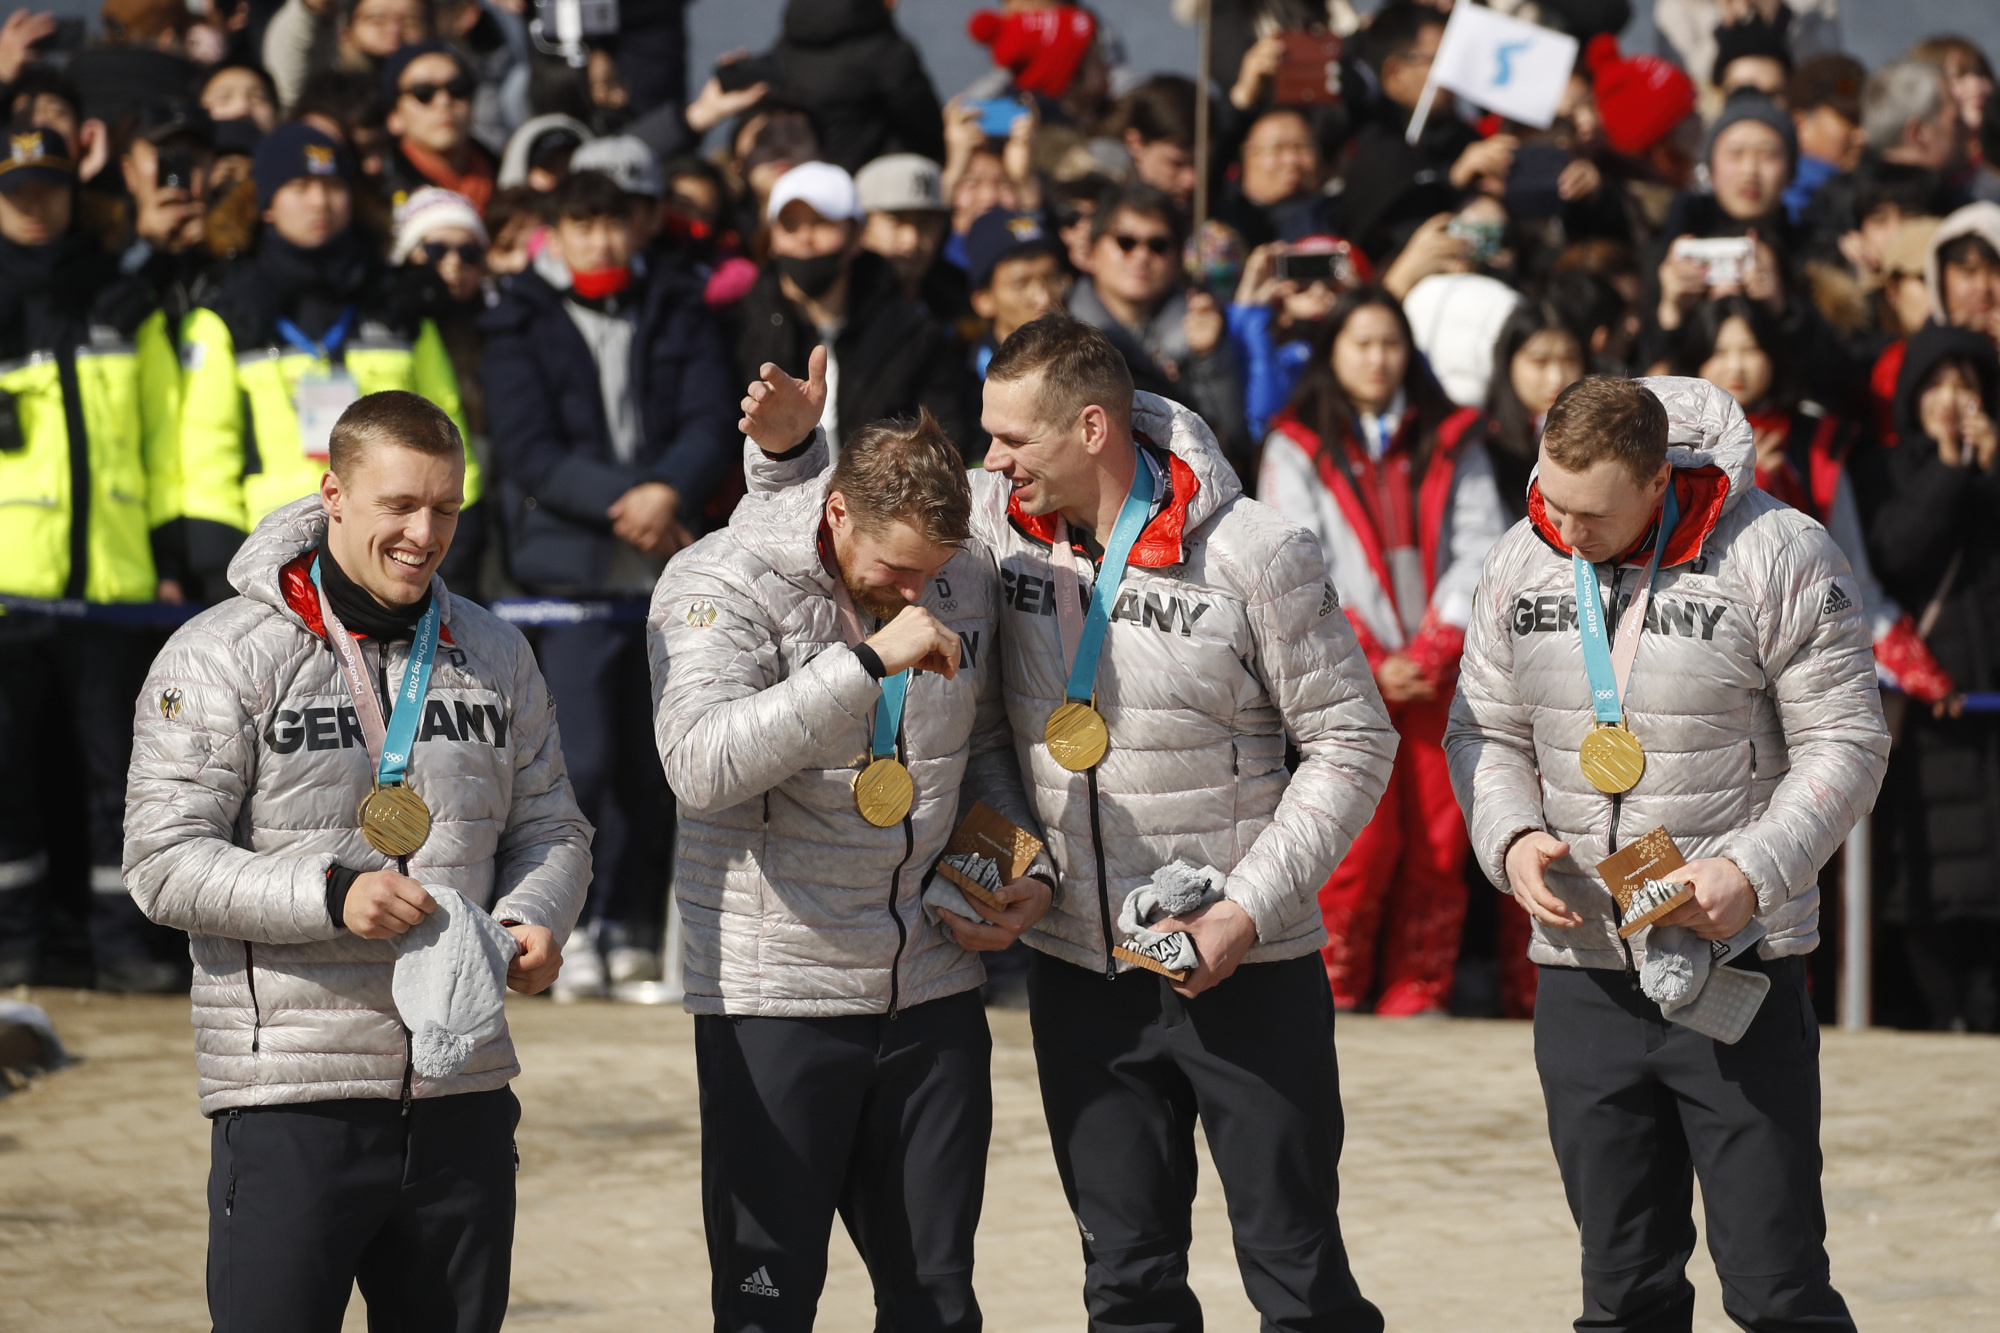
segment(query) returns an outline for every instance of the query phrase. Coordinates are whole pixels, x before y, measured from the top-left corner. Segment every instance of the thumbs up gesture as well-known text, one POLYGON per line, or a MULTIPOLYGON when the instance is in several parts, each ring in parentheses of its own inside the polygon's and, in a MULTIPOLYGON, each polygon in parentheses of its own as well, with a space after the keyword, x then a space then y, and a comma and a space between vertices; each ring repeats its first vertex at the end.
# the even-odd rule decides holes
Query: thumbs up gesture
POLYGON ((807 379, 793 378, 776 365, 768 362, 760 366, 760 378, 749 386, 741 403, 743 415, 738 428, 768 454, 784 454, 804 443, 822 419, 827 397, 826 373, 827 351, 823 344, 810 353, 807 379))

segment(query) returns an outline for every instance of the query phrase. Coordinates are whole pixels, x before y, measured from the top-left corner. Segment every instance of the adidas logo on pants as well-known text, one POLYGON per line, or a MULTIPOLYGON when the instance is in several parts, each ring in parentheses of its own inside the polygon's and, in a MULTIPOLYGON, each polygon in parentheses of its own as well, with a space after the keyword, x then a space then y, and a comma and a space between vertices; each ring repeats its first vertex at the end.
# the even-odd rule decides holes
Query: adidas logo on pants
POLYGON ((780 1292, 773 1284, 766 1266, 761 1267, 739 1284, 739 1290, 750 1294, 771 1297, 780 1297, 780 1292))

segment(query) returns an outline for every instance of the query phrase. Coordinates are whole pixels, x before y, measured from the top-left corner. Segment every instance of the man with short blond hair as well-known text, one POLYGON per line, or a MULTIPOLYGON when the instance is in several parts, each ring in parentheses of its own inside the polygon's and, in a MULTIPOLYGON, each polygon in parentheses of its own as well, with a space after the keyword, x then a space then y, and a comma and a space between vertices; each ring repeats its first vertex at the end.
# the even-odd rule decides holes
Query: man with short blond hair
MULTIPOLYGON (((505 984, 530 995, 552 983, 590 876, 589 831, 569 790, 551 703, 523 636, 476 604, 452 596, 436 573, 454 537, 464 494, 464 443, 448 414, 412 392, 387 392, 356 399, 332 426, 320 492, 274 511, 243 543, 228 571, 239 594, 184 624, 154 662, 138 701, 125 823, 124 878, 147 916, 191 935, 201 1110, 213 1121, 207 1294, 218 1333, 337 1329, 357 1281, 375 1324, 495 1331, 506 1313, 515 1199, 517 1102, 507 1085, 520 1070, 503 1017, 451 1035, 447 1046, 408 1012, 397 942, 450 902, 445 920, 514 954, 505 984)), ((457 983, 490 1013, 501 1001, 498 973, 460 972, 457 983)))
POLYGON ((1755 487, 1752 427, 1729 394, 1699 379, 1590 377, 1568 388, 1549 410, 1528 515, 1489 554, 1475 601, 1445 747, 1475 853, 1492 882, 1515 897, 1534 921, 1536 1055, 1554 1147, 1583 1246, 1584 1330, 1689 1329, 1695 1295, 1683 1272, 1693 1246, 1692 1183, 1699 1177, 1725 1314, 1756 1331, 1854 1328, 1830 1279, 1820 1185, 1818 1040, 1803 956, 1819 945, 1817 871, 1874 801, 1889 752, 1860 592, 1840 550, 1820 525, 1755 487), (1662 829, 1687 864, 1646 871, 1630 901, 1655 906, 1688 899, 1656 919, 1616 898, 1599 864, 1627 847, 1652 857, 1662 829))
POLYGON ((674 557, 656 588, 648 621, 659 755, 680 806, 675 888, 686 940, 683 972, 701 1082, 704 1207, 718 1329, 810 1329, 825 1277, 828 1228, 839 1211, 869 1268, 884 1327, 976 1331, 972 1262, 992 1113, 980 952, 1005 948, 1048 909, 1054 875, 1045 857, 998 891, 1005 910, 927 899, 929 875, 965 808, 978 800, 1040 837, 1021 788, 999 686, 995 627, 999 606, 989 549, 969 531, 970 492, 957 447, 927 414, 854 430, 830 476, 782 495, 744 501, 729 525, 674 557))

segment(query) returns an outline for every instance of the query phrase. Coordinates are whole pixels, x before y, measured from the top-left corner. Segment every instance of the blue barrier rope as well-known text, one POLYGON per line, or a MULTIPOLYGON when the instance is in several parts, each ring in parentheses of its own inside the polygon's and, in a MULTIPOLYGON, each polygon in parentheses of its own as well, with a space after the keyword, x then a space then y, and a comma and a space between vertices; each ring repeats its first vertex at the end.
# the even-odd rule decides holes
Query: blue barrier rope
POLYGON ((51 616, 60 619, 138 627, 176 627, 206 609, 205 605, 196 603, 174 604, 155 602, 118 603, 95 603, 72 599, 41 599, 0 593, 0 610, 51 616))
POLYGON ((512 625, 530 627, 575 625, 589 623, 639 623, 645 620, 649 603, 640 599, 577 600, 549 597, 517 597, 496 599, 486 604, 489 610, 512 625))

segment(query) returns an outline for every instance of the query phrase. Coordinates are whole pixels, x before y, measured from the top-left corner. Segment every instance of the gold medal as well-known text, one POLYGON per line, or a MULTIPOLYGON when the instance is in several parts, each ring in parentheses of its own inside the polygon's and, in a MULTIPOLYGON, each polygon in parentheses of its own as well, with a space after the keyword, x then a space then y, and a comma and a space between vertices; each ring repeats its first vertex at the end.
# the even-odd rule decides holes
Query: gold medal
POLYGON ((1599 724, 1586 734, 1580 746, 1579 759, 1583 774, 1594 787, 1607 794, 1619 794, 1633 789, 1644 772, 1646 755, 1638 738, 1624 726, 1599 724))
POLYGON ((854 778, 853 789, 859 813, 873 826, 886 828, 901 822, 911 810, 914 796, 914 784, 908 769, 896 757, 876 758, 854 778))
POLYGON ((398 858, 406 857, 417 851, 427 840, 431 825, 430 811, 424 801, 407 785, 378 785, 360 804, 358 815, 363 835, 372 847, 387 856, 398 858))
POLYGON ((1108 728, 1103 718, 1090 703, 1069 699, 1051 713, 1045 726, 1045 742, 1051 755, 1059 765, 1072 772, 1084 772, 1099 764, 1109 749, 1108 728))

